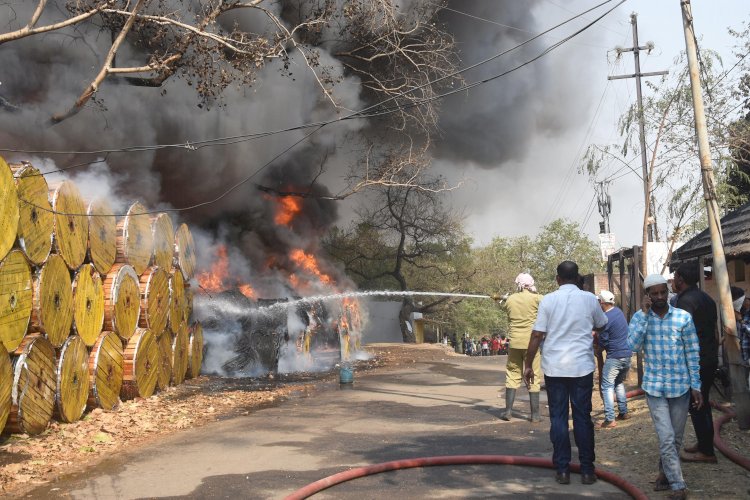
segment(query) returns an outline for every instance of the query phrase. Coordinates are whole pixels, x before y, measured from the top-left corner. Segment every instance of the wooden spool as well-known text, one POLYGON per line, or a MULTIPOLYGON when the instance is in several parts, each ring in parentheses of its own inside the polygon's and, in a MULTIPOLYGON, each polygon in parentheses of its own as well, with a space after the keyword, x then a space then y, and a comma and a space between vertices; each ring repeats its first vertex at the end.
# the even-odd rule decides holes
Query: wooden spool
POLYGON ((31 320, 31 327, 32 331, 44 333, 54 347, 60 347, 70 334, 73 317, 72 292, 72 285, 69 271, 62 257, 56 254, 51 254, 44 265, 37 271, 34 280, 33 304, 31 320))
POLYGON ((92 409, 97 407, 109 411, 118 407, 120 401, 119 397, 123 380, 124 360, 122 342, 115 332, 105 331, 100 334, 89 355, 88 364, 91 391, 88 400, 88 407, 92 409))
POLYGON ((27 163, 10 165, 12 172, 13 170, 19 201, 19 221, 17 233, 17 238, 19 246, 30 262, 36 265, 42 265, 48 257, 52 248, 54 222, 52 208, 48 197, 49 187, 44 177, 38 169, 27 163))
POLYGON ((104 328, 115 332, 124 340, 130 339, 136 329, 140 313, 140 296, 139 281, 135 271, 131 266, 119 263, 114 265, 104 280, 104 328))
POLYGON ((138 328, 128 342, 124 350, 124 365, 122 394, 124 399, 129 399, 139 396, 145 398, 150 397, 155 391, 159 366, 159 359, 157 341, 156 337, 151 330, 144 328, 138 328))
POLYGON ((85 409, 89 393, 90 383, 88 371, 88 352, 82 339, 75 334, 67 339, 60 350, 57 362, 56 407, 55 415, 58 420, 69 423, 80 419, 85 409))
POLYGON ((19 220, 19 207, 17 190, 11 169, 2 157, 0 157, 0 259, 5 257, 12 247, 16 239, 19 220))
POLYGON ((142 274, 150 263, 153 251, 153 236, 151 230, 151 224, 149 215, 145 213, 146 209, 141 203, 135 202, 129 208, 126 215, 117 222, 117 251, 116 262, 126 263, 132 266, 138 275, 142 274))
POLYGON ((203 359, 203 346, 204 346, 202 325, 198 322, 195 322, 191 329, 189 339, 189 359, 186 378, 199 377, 203 359))
POLYGON ((115 262, 116 254, 116 246, 117 232, 116 221, 111 207, 107 200, 102 198, 98 198, 91 201, 88 206, 87 212, 89 221, 88 256, 91 262, 96 268, 99 273, 106 275, 110 270, 115 262))
POLYGON ((2 432, 8 419, 11 407, 11 397, 13 381, 13 370, 9 355, 2 345, 0 345, 0 432, 2 432))
POLYGON ((175 234, 175 251, 177 264, 181 271, 185 280, 189 280, 193 278, 195 271, 196 263, 195 246, 193 238, 187 224, 183 223, 178 228, 175 234))
POLYGON ((180 330, 174 334, 172 344, 172 381, 174 385, 179 385, 185 380, 189 359, 189 338, 187 328, 180 330))
POLYGON ((41 433, 46 429, 52 417, 55 404, 56 376, 55 361, 55 352, 51 343, 39 333, 27 335, 23 340, 21 344, 15 352, 12 392, 12 405, 5 431, 11 433, 26 433, 32 435, 41 433))
POLYGON ((170 294, 169 317, 169 329, 174 335, 179 331, 183 330, 187 331, 188 323, 187 312, 185 302, 185 288, 182 274, 179 270, 175 270, 170 277, 170 294))
POLYGON ((169 273, 165 270, 157 266, 152 266, 145 271, 140 277, 141 306, 140 311, 139 326, 145 328, 150 328, 156 336, 159 336, 166 330, 170 304, 169 281, 169 273))
POLYGON ((58 184, 51 192, 51 200, 52 208, 56 212, 53 217, 54 223, 54 236, 53 240, 54 250, 63 258, 69 269, 76 270, 83 262, 86 255, 89 226, 85 205, 78 189, 72 181, 67 180, 58 184))
POLYGON ((74 329, 86 346, 93 346, 102 330, 104 319, 104 293, 103 284, 100 276, 93 264, 83 264, 76 273, 72 286, 73 290, 73 305, 74 329))
POLYGON ((194 290, 187 283, 184 292, 184 298, 186 311, 186 315, 188 322, 192 318, 193 310, 194 294, 194 290))
POLYGON ((175 249, 174 238, 175 233, 170 216, 165 213, 160 213, 151 219, 151 224, 153 240, 153 257, 152 261, 153 265, 158 266, 166 270, 171 269, 173 262, 175 249))
POLYGON ((167 332, 163 332, 157 339, 158 346, 159 360, 157 379, 157 387, 162 390, 168 387, 172 376, 172 336, 167 332))
POLYGON ((28 328, 32 311, 32 277, 30 268, 22 252, 18 250, 13 250, 0 263, 0 340, 7 351, 12 352, 19 346, 28 328))

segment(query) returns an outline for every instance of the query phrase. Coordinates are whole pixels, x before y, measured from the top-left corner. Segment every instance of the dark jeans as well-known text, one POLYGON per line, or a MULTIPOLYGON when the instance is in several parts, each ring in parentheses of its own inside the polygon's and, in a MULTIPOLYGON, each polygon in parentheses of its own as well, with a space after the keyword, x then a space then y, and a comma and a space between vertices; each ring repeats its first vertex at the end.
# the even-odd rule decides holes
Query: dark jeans
POLYGON ((571 459, 571 447, 568 424, 569 408, 572 407, 574 434, 575 441, 579 451, 579 459, 581 466, 581 473, 594 473, 594 426, 591 419, 593 380, 593 372, 581 377, 552 377, 545 375, 545 379, 551 424, 550 429, 550 436, 553 446, 553 460, 558 472, 564 472, 568 470, 571 459))
POLYGON ((714 431, 711 407, 709 401, 709 394, 715 378, 716 366, 700 367, 701 391, 704 403, 701 409, 696 410, 691 405, 689 410, 693 426, 696 434, 698 450, 703 454, 713 456, 715 453, 713 443, 714 435, 714 431))

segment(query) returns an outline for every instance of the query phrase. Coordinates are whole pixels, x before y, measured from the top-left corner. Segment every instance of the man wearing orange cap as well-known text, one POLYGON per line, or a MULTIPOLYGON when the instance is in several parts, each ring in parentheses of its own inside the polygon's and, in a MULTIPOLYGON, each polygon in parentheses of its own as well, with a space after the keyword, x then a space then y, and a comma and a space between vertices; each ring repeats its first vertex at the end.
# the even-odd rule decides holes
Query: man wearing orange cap
MULTIPOLYGON (((517 389, 521 386, 524 360, 529 343, 533 326, 542 296, 535 292, 533 277, 527 273, 520 273, 515 280, 517 292, 503 296, 498 304, 507 312, 509 320, 509 345, 506 369, 506 380, 505 391, 506 407, 500 417, 508 422, 512 416, 512 409, 517 389)), ((532 367, 535 374, 535 380, 529 387, 531 422, 541 422, 539 403, 539 398, 541 374, 541 364, 539 352, 533 359, 532 367)))

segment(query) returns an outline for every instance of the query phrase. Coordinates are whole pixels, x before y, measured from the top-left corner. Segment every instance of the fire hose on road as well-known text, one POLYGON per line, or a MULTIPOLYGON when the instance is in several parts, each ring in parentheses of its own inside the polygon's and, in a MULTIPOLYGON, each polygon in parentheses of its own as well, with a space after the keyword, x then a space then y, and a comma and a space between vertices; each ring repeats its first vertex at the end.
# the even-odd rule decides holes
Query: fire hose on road
MULTIPOLYGON (((501 455, 456 455, 448 456, 426 457, 398 460, 360 467, 341 472, 321 479, 305 486, 286 497, 286 500, 302 500, 333 486, 355 479, 390 471, 433 466, 466 465, 513 465, 555 469, 554 465, 550 459, 523 456, 501 455)), ((734 413, 731 409, 723 407, 712 401, 711 405, 725 414, 714 421, 714 444, 726 457, 750 471, 750 459, 739 454, 727 446, 722 439, 720 433, 722 425, 734 417, 734 413)), ((597 477, 619 488, 636 499, 648 499, 647 495, 636 486, 620 476, 597 468, 596 473, 597 477)), ((645 394, 643 390, 639 388, 625 393, 628 399, 645 394)), ((580 464, 570 464, 571 472, 580 472, 580 464)))
MULTIPOLYGON (((355 468, 326 477, 309 484, 287 496, 285 500, 302 500, 331 487, 351 480, 390 471, 435 466, 466 465, 512 465, 556 469, 551 459, 533 457, 506 455, 455 455, 404 459, 355 468)), ((596 468, 597 477, 619 488, 636 499, 648 499, 648 496, 635 485, 616 474, 596 468)), ((627 393, 628 398, 644 394, 641 388, 627 393)), ((570 463, 570 472, 580 472, 580 464, 570 463)))
MULTIPOLYGON (((399 460, 355 468, 332 475, 309 484, 286 497, 286 500, 302 500, 333 486, 355 479, 390 471, 431 466, 470 465, 514 465, 547 468, 555 469, 551 460, 545 458, 504 455, 457 455, 451 456, 426 457, 399 460)), ((613 473, 597 469, 596 473, 597 477, 621 489, 636 499, 649 499, 636 485, 613 473)), ((570 472, 579 472, 580 464, 570 464, 570 472)))

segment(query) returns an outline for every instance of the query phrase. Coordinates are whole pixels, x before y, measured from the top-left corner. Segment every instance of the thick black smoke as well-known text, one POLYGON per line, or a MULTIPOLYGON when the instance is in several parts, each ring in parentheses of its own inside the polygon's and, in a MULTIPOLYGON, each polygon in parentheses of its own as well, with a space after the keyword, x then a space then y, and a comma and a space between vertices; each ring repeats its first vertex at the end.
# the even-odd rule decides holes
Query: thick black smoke
MULTIPOLYGON (((311 247, 339 216, 336 202, 305 197, 302 214, 291 228, 280 228, 273 220, 276 204, 255 187, 255 183, 278 190, 310 189, 312 194, 326 195, 341 188, 341 180, 356 157, 353 144, 373 131, 363 119, 326 127, 262 170, 276 155, 310 131, 297 131, 223 145, 180 147, 123 153, 105 151, 140 145, 175 144, 279 129, 341 116, 323 96, 317 82, 297 53, 291 51, 288 71, 281 62, 270 62, 260 71, 253 87, 228 87, 220 100, 209 107, 201 106, 194 90, 184 79, 170 79, 159 89, 133 86, 108 78, 82 112, 52 127, 49 118, 68 109, 97 73, 112 39, 92 23, 83 23, 74 29, 33 36, 0 46, 0 146, 18 149, 73 151, 101 150, 97 155, 1 153, 9 159, 45 158, 58 168, 103 159, 116 184, 116 195, 124 199, 140 200, 151 206, 183 207, 212 200, 255 171, 256 177, 210 205, 181 213, 180 218, 229 242, 248 258, 247 273, 265 272, 270 258, 294 247, 311 247), (326 172, 318 178, 321 163, 326 172)), ((574 80, 563 76, 578 71, 569 59, 549 57, 497 82, 445 100, 440 121, 441 139, 434 142, 437 156, 494 167, 521 156, 536 134, 555 134, 569 124, 577 103, 567 97, 574 80)), ((440 16, 456 39, 464 67, 528 38, 531 34, 484 22, 446 10, 440 16)), ((449 7, 536 33, 544 20, 539 18, 538 1, 497 0, 451 1, 449 7)), ((333 55, 335 44, 320 45, 321 65, 332 67, 332 76, 342 78, 333 93, 344 108, 355 110, 372 103, 362 96, 358 78, 348 75, 342 63, 333 55)), ((464 75, 468 82, 506 69, 535 54, 555 39, 548 39, 464 75)), ((28 22, 37 2, 22 1, 0 5, 0 31, 16 29, 28 22)), ((269 28, 265 17, 244 12, 221 19, 260 34, 269 28)), ((144 56, 130 47, 118 53, 118 66, 145 64, 144 56)), ((64 0, 50 1, 38 25, 61 19, 64 0)), ((269 3, 283 17, 283 7, 305 2, 292 1, 269 3)), ((410 9, 421 0, 403 2, 401 9, 410 9)))
MULTIPOLYGON (((535 137, 556 135, 579 120, 585 102, 579 88, 587 76, 581 65, 595 48, 575 44, 571 47, 564 47, 532 64, 490 83, 445 100, 440 120, 441 138, 436 143, 436 152, 439 157, 449 160, 471 162, 485 168, 500 168, 507 160, 521 160, 535 137)), ((574 15, 551 4, 537 0, 520 2, 513 0, 478 0, 469 2, 452 0, 447 4, 450 10, 441 11, 441 17, 456 38, 463 67, 469 66, 525 41, 540 32, 574 15)), ((578 22, 556 31, 502 57, 464 74, 467 82, 477 81, 506 71, 532 58, 564 36, 573 32, 573 26, 580 27, 582 23, 578 22)))

